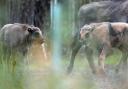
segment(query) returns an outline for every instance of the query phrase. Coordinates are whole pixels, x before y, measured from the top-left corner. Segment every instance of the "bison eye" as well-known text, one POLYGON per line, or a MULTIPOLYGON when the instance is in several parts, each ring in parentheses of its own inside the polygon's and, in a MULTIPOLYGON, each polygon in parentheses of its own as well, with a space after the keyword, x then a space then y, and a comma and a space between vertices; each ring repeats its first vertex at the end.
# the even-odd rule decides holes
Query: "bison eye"
POLYGON ((33 33, 35 31, 31 28, 28 28, 28 32, 33 33))
POLYGON ((89 37, 89 33, 87 33, 86 35, 87 39, 89 37))

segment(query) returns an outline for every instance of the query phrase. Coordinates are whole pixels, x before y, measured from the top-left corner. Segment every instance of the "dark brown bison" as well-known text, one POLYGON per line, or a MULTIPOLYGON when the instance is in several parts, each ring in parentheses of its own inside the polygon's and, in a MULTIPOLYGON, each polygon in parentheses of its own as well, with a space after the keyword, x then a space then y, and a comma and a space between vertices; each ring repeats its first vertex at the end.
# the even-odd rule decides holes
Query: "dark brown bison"
POLYGON ((104 21, 113 22, 127 22, 128 18, 128 12, 127 14, 128 10, 127 5, 128 5, 128 1, 126 0, 115 1, 111 0, 112 1, 108 0, 110 1, 102 1, 96 2, 92 2, 88 4, 85 4, 81 6, 78 13, 79 23, 79 27, 81 28, 84 24, 88 24, 92 22, 106 22, 104 21))
MULTIPOLYGON (((44 43, 44 40, 41 30, 37 27, 31 25, 25 24, 16 23, 12 24, 7 24, 2 27, 0 31, 0 40, 1 52, 4 52, 1 54, 1 58, 4 54, 4 58, 1 59, 5 60, 6 59, 7 61, 11 59, 9 58, 13 56, 11 55, 15 56, 19 54, 20 55, 24 55, 22 56, 26 55, 26 54, 28 50, 32 44, 38 44, 40 45, 44 43)), ((15 65, 16 61, 16 59, 12 58, 13 65, 15 65)))
MULTIPOLYGON (((106 57, 112 50, 112 48, 116 48, 120 50, 122 53, 122 57, 119 64, 117 70, 120 66, 120 64, 124 63, 125 66, 127 62, 128 52, 128 25, 127 23, 119 22, 112 23, 106 22, 103 23, 94 23, 98 25, 96 25, 92 24, 83 26, 80 31, 80 38, 86 42, 87 42, 88 47, 92 49, 93 52, 97 50, 98 48, 98 58, 99 58, 98 62, 99 64, 100 70, 104 71, 104 61, 106 57)), ((93 63, 89 65, 92 67, 92 69, 94 65, 93 63)), ((87 60, 90 61, 90 59, 87 60)), ((90 56, 92 56, 91 54, 90 56)))

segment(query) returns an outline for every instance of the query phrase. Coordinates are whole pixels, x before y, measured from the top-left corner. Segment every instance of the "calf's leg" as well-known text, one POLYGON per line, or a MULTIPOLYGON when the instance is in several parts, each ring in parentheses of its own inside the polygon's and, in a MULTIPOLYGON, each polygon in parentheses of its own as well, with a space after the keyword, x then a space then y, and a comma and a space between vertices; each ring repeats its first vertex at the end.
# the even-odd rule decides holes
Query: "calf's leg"
POLYGON ((96 69, 96 68, 93 57, 93 50, 90 48, 86 46, 85 51, 86 57, 88 61, 89 65, 91 69, 94 74, 97 72, 96 69))
POLYGON ((116 72, 118 72, 121 67, 122 65, 124 69, 126 66, 127 68, 127 63, 128 53, 126 52, 122 52, 122 56, 117 66, 116 67, 116 72))
POLYGON ((105 64, 105 60, 109 50, 110 50, 110 47, 107 45, 103 45, 103 47, 100 53, 98 61, 99 67, 101 73, 105 73, 104 68, 105 70, 104 66, 105 64))

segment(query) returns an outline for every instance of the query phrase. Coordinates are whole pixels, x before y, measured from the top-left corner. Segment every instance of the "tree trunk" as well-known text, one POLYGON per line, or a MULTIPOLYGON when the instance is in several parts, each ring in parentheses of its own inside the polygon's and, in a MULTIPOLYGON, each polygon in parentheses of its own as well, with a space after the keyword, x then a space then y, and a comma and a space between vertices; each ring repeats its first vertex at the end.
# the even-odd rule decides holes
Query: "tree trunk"
MULTIPOLYGON (((24 23, 40 27, 40 28, 44 28, 44 27, 46 24, 46 23, 50 23, 50 17, 47 15, 50 14, 50 0, 9 0, 9 9, 10 7, 9 14, 9 23, 24 23)), ((47 24, 48 25, 50 24, 47 24)))

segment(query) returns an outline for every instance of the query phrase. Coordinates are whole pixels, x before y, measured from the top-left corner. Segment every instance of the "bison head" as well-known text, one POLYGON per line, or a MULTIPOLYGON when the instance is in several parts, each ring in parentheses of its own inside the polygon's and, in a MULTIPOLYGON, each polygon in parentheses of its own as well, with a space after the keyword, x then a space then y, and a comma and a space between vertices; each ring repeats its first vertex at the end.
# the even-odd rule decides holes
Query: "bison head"
POLYGON ((83 26, 80 30, 80 38, 83 40, 87 38, 89 38, 87 37, 91 34, 89 33, 94 29, 91 25, 87 25, 87 24, 83 26))
POLYGON ((32 42, 35 43, 40 44, 44 43, 44 38, 41 31, 38 27, 31 26, 27 28, 28 33, 29 31, 29 36, 32 42))

